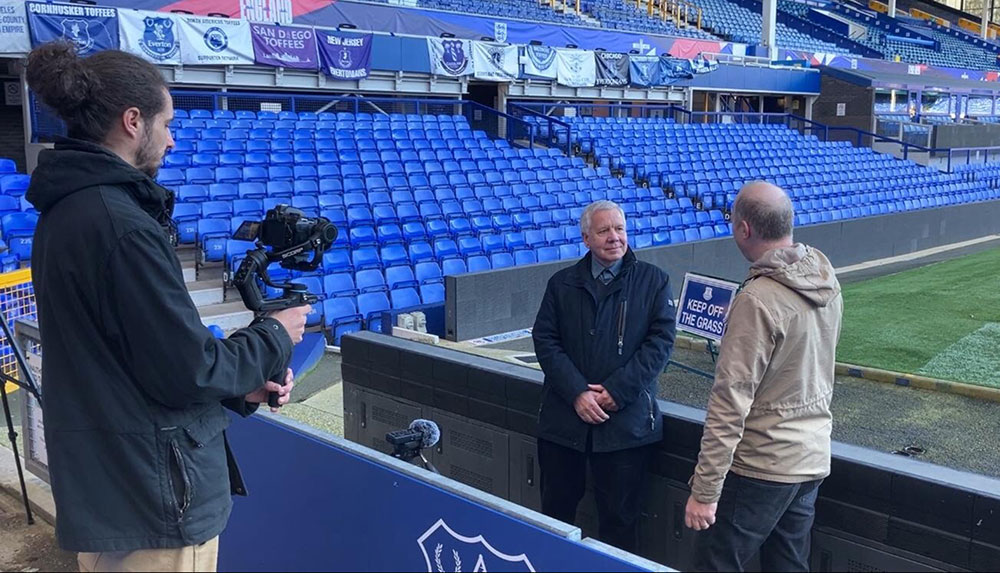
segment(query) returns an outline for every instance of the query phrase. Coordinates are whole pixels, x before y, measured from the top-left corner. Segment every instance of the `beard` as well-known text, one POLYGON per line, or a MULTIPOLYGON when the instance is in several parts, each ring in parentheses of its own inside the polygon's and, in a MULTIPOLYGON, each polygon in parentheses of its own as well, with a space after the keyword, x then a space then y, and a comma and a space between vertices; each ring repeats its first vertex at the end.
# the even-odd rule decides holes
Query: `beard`
POLYGON ((136 167, 151 178, 155 179, 163 159, 163 150, 157 149, 153 142, 151 124, 147 124, 144 128, 142 137, 135 159, 136 167))

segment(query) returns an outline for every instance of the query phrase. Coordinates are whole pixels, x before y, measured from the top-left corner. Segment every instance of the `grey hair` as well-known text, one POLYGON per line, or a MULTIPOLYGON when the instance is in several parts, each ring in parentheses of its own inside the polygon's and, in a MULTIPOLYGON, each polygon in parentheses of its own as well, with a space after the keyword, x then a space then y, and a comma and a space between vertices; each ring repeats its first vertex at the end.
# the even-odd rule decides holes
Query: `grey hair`
MULTIPOLYGON (((791 201, 785 192, 781 192, 782 199, 775 203, 761 200, 743 193, 738 195, 733 205, 732 216, 733 221, 746 221, 750 227, 761 239, 771 241, 789 237, 793 234, 794 209, 791 201)), ((757 182, 746 185, 748 186, 763 182, 757 182)))
POLYGON ((599 200, 592 203, 586 207, 581 216, 580 223, 580 229, 583 236, 589 234, 593 214, 600 211, 611 210, 617 210, 621 215, 624 222, 625 214, 622 208, 615 202, 608 200, 599 200))

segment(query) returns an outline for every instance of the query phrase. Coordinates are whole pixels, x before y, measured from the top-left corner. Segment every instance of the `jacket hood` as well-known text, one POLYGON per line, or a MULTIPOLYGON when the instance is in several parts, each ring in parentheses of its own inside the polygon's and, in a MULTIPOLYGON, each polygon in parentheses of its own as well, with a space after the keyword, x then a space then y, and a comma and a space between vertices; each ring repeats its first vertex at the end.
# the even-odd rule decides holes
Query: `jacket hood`
POLYGON ((835 271, 827 257, 817 249, 800 243, 791 246, 775 249, 767 252, 751 266, 750 277, 766 276, 795 291, 818 307, 825 307, 840 294, 841 290, 835 271))
POLYGON ((38 165, 32 175, 26 198, 40 213, 44 213, 61 200, 78 191, 96 186, 119 186, 128 190, 144 209, 155 216, 164 210, 172 211, 173 194, 112 152, 98 145, 83 141, 61 138, 52 149, 44 150, 39 154, 38 165))

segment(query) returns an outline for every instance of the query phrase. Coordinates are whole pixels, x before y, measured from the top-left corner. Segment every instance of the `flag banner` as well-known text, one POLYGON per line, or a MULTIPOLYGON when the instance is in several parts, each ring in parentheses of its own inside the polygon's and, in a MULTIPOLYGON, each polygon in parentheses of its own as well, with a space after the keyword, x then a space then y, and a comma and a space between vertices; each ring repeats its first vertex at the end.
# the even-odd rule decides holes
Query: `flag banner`
POLYGON ((317 29, 317 43, 319 47, 320 62, 324 73, 333 78, 347 81, 364 79, 369 76, 371 68, 371 54, 373 35, 336 32, 317 29))
POLYGON ((673 58, 666 56, 662 56, 660 62, 661 85, 669 85, 681 80, 694 78, 694 72, 690 61, 685 59, 673 58))
POLYGON ((176 18, 168 13, 132 10, 120 10, 119 15, 120 47, 124 51, 137 55, 157 64, 181 64, 180 41, 176 18))
POLYGON ((250 24, 246 20, 192 16, 179 16, 182 64, 201 65, 251 65, 255 62, 251 38, 250 24))
POLYGON ((524 52, 521 61, 524 66, 524 76, 555 80, 557 77, 556 54, 556 50, 548 46, 536 45, 528 45, 523 47, 524 52))
POLYGON ((26 3, 29 22, 29 29, 32 46, 63 39, 70 41, 76 46, 78 54, 85 57, 102 50, 119 48, 119 30, 117 9, 85 5, 50 4, 34 2, 26 3))
POLYGON ((627 86, 629 82, 629 55, 624 53, 610 52, 595 52, 596 64, 596 86, 621 87, 627 86))
POLYGON ((631 55, 629 60, 630 70, 630 80, 633 85, 644 87, 656 86, 661 84, 660 58, 657 56, 643 56, 631 55))
POLYGON ((474 75, 477 79, 508 82, 517 79, 519 73, 518 56, 518 46, 475 41, 472 46, 474 75))
POLYGON ((432 75, 458 77, 472 74, 474 69, 472 60, 470 59, 471 45, 470 40, 438 38, 427 38, 427 43, 432 75))
POLYGON ((570 87, 592 87, 596 85, 596 63, 593 51, 563 49, 558 49, 556 58, 557 66, 557 82, 570 87))
POLYGON ((259 64, 286 68, 315 70, 319 68, 319 62, 317 50, 316 32, 311 28, 305 27, 283 26, 259 23, 251 23, 250 28, 255 62, 259 64))
POLYGON ((29 52, 31 48, 31 40, 29 34, 25 4, 24 0, 0 0, 0 54, 23 54, 29 52))

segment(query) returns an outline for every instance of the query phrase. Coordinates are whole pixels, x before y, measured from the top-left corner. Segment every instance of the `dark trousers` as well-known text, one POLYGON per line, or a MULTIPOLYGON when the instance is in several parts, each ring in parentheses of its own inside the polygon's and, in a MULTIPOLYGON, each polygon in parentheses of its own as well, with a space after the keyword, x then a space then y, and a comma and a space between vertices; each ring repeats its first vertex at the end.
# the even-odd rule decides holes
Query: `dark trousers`
POLYGON ((809 570, 810 535, 814 519, 814 508, 821 480, 792 484, 780 483, 744 477, 730 472, 726 477, 717 510, 715 524, 697 536, 696 547, 696 568, 701 571, 742 571, 749 560, 759 551, 761 571, 789 572, 809 570))
POLYGON ((580 452, 539 438, 538 443, 538 457, 541 473, 540 487, 543 514, 567 523, 574 523, 578 505, 585 493, 588 460, 593 475, 599 527, 598 536, 601 541, 633 553, 638 548, 638 519, 640 511, 642 486, 652 450, 649 446, 604 453, 593 453, 588 443, 587 452, 580 452))

